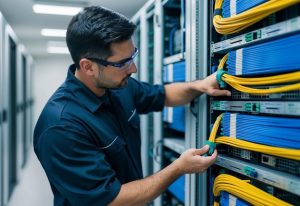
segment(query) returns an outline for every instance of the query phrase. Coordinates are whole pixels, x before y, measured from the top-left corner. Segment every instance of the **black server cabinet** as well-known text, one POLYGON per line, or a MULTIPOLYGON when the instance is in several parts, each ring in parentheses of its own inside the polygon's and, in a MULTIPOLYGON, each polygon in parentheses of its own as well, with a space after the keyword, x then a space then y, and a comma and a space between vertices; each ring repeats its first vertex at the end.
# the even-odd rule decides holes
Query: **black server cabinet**
POLYGON ((22 138, 21 140, 22 144, 22 161, 21 163, 23 168, 26 163, 28 150, 27 146, 28 138, 27 132, 28 128, 26 127, 27 111, 27 102, 26 104, 27 98, 27 80, 26 76, 27 70, 27 65, 26 56, 22 55, 22 66, 21 70, 22 74, 21 76, 22 80, 22 86, 21 84, 22 90, 22 104, 20 105, 22 113, 23 113, 22 118, 22 126, 21 124, 22 130, 21 129, 22 133, 21 136, 22 138))
POLYGON ((9 96, 9 108, 8 112, 9 128, 8 149, 9 149, 8 159, 9 171, 8 175, 9 181, 8 189, 9 197, 10 197, 15 186, 17 182, 17 129, 16 131, 17 125, 17 106, 16 97, 17 93, 16 88, 16 83, 17 61, 17 46, 15 42, 14 42, 12 38, 9 38, 9 89, 10 87, 9 96))
POLYGON ((9 173, 9 184, 8 186, 9 196, 11 195, 14 188, 17 182, 17 130, 16 132, 17 124, 17 118, 16 120, 17 112, 17 102, 16 97, 17 95, 16 86, 17 58, 17 46, 13 39, 9 38, 9 74, 10 72, 9 79, 10 90, 9 93, 9 112, 8 116, 9 122, 9 134, 8 143, 9 153, 8 157, 9 173))

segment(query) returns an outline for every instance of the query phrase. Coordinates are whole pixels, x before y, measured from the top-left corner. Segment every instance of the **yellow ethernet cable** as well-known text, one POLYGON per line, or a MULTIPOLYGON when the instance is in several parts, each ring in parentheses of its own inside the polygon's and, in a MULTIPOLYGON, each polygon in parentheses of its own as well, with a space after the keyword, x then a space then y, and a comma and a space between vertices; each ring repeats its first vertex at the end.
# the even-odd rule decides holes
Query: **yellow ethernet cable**
POLYGON ((259 144, 254 143, 238 139, 235 138, 237 137, 233 137, 223 136, 217 137, 217 133, 223 114, 222 114, 217 117, 217 118, 214 124, 208 140, 207 144, 212 143, 216 143, 225 144, 234 147, 262 153, 271 155, 300 161, 300 150, 294 149, 275 147, 259 144))
MULTIPOLYGON (((252 185, 247 181, 239 179, 231 175, 225 174, 219 174, 215 179, 213 189, 213 193, 215 197, 219 197, 221 192, 221 191, 225 191, 241 199, 246 201, 251 204, 257 206, 273 206, 277 205, 284 206, 288 206, 292 205, 275 197, 252 185)), ((214 206, 219 206, 219 201, 218 203, 215 199, 214 204, 214 206)))
POLYGON ((228 58, 228 54, 226 54, 221 60, 218 66, 218 70, 217 79, 222 88, 223 85, 224 87, 224 82, 225 82, 237 90, 245 93, 254 94, 268 94, 286 92, 296 90, 300 90, 300 71, 292 72, 285 74, 276 75, 272 76, 264 77, 248 78, 236 77, 228 74, 224 71, 223 70, 225 64, 228 58), (265 89, 260 89, 248 87, 244 86, 246 85, 252 86, 267 85, 273 85, 278 84, 288 83, 292 82, 299 82, 288 85, 265 89))
POLYGON ((248 10, 236 15, 227 18, 223 18, 221 14, 222 5, 224 0, 215 0, 215 14, 213 19, 213 23, 215 28, 218 33, 223 34, 230 34, 238 32, 246 28, 263 19, 269 15, 283 9, 295 4, 300 3, 300 0, 269 0, 266 2, 248 10))

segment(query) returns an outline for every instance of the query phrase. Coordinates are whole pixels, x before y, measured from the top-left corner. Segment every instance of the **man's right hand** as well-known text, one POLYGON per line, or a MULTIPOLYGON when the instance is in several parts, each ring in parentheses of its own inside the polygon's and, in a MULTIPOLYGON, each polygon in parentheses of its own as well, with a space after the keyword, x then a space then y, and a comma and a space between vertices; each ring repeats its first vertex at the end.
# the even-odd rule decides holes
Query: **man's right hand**
POLYGON ((182 153, 181 155, 174 163, 182 174, 193 173, 199 173, 203 172, 215 162, 217 155, 217 151, 215 150, 213 154, 211 156, 203 157, 205 156, 201 156, 206 153, 209 149, 208 144, 200 149, 189 149, 182 153))

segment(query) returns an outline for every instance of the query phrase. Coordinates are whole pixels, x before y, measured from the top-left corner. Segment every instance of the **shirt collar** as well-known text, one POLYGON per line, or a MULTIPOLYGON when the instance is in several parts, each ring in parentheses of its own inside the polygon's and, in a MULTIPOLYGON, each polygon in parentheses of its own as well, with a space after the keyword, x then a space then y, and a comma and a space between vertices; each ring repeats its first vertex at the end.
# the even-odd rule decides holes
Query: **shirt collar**
POLYGON ((96 111, 97 111, 104 102, 108 102, 108 98, 107 91, 103 96, 99 97, 96 95, 79 80, 74 76, 76 68, 75 64, 73 64, 69 67, 66 82, 67 87, 70 89, 74 96, 74 100, 94 113, 96 111))

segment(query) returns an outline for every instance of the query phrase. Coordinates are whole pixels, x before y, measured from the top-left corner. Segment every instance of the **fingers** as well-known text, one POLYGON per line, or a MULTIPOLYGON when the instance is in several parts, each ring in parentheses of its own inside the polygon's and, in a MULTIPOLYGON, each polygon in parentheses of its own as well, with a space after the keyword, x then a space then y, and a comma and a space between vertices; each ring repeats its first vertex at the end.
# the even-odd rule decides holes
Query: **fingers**
POLYGON ((203 171, 204 171, 212 165, 213 165, 217 157, 217 150, 215 150, 213 154, 210 156, 205 156, 207 157, 201 156, 199 156, 199 161, 201 157, 201 161, 204 166, 205 164, 204 169, 203 171))
POLYGON ((212 165, 215 161, 217 157, 217 150, 215 149, 213 154, 210 156, 202 157, 205 159, 206 163, 207 165, 208 163, 208 166, 212 165))
POLYGON ((224 90, 214 89, 211 93, 210 95, 213 96, 231 96, 231 92, 227 90, 224 90))
POLYGON ((195 149, 193 152, 193 155, 201 155, 206 153, 207 151, 208 153, 209 147, 210 146, 206 145, 205 146, 199 149, 195 149))

